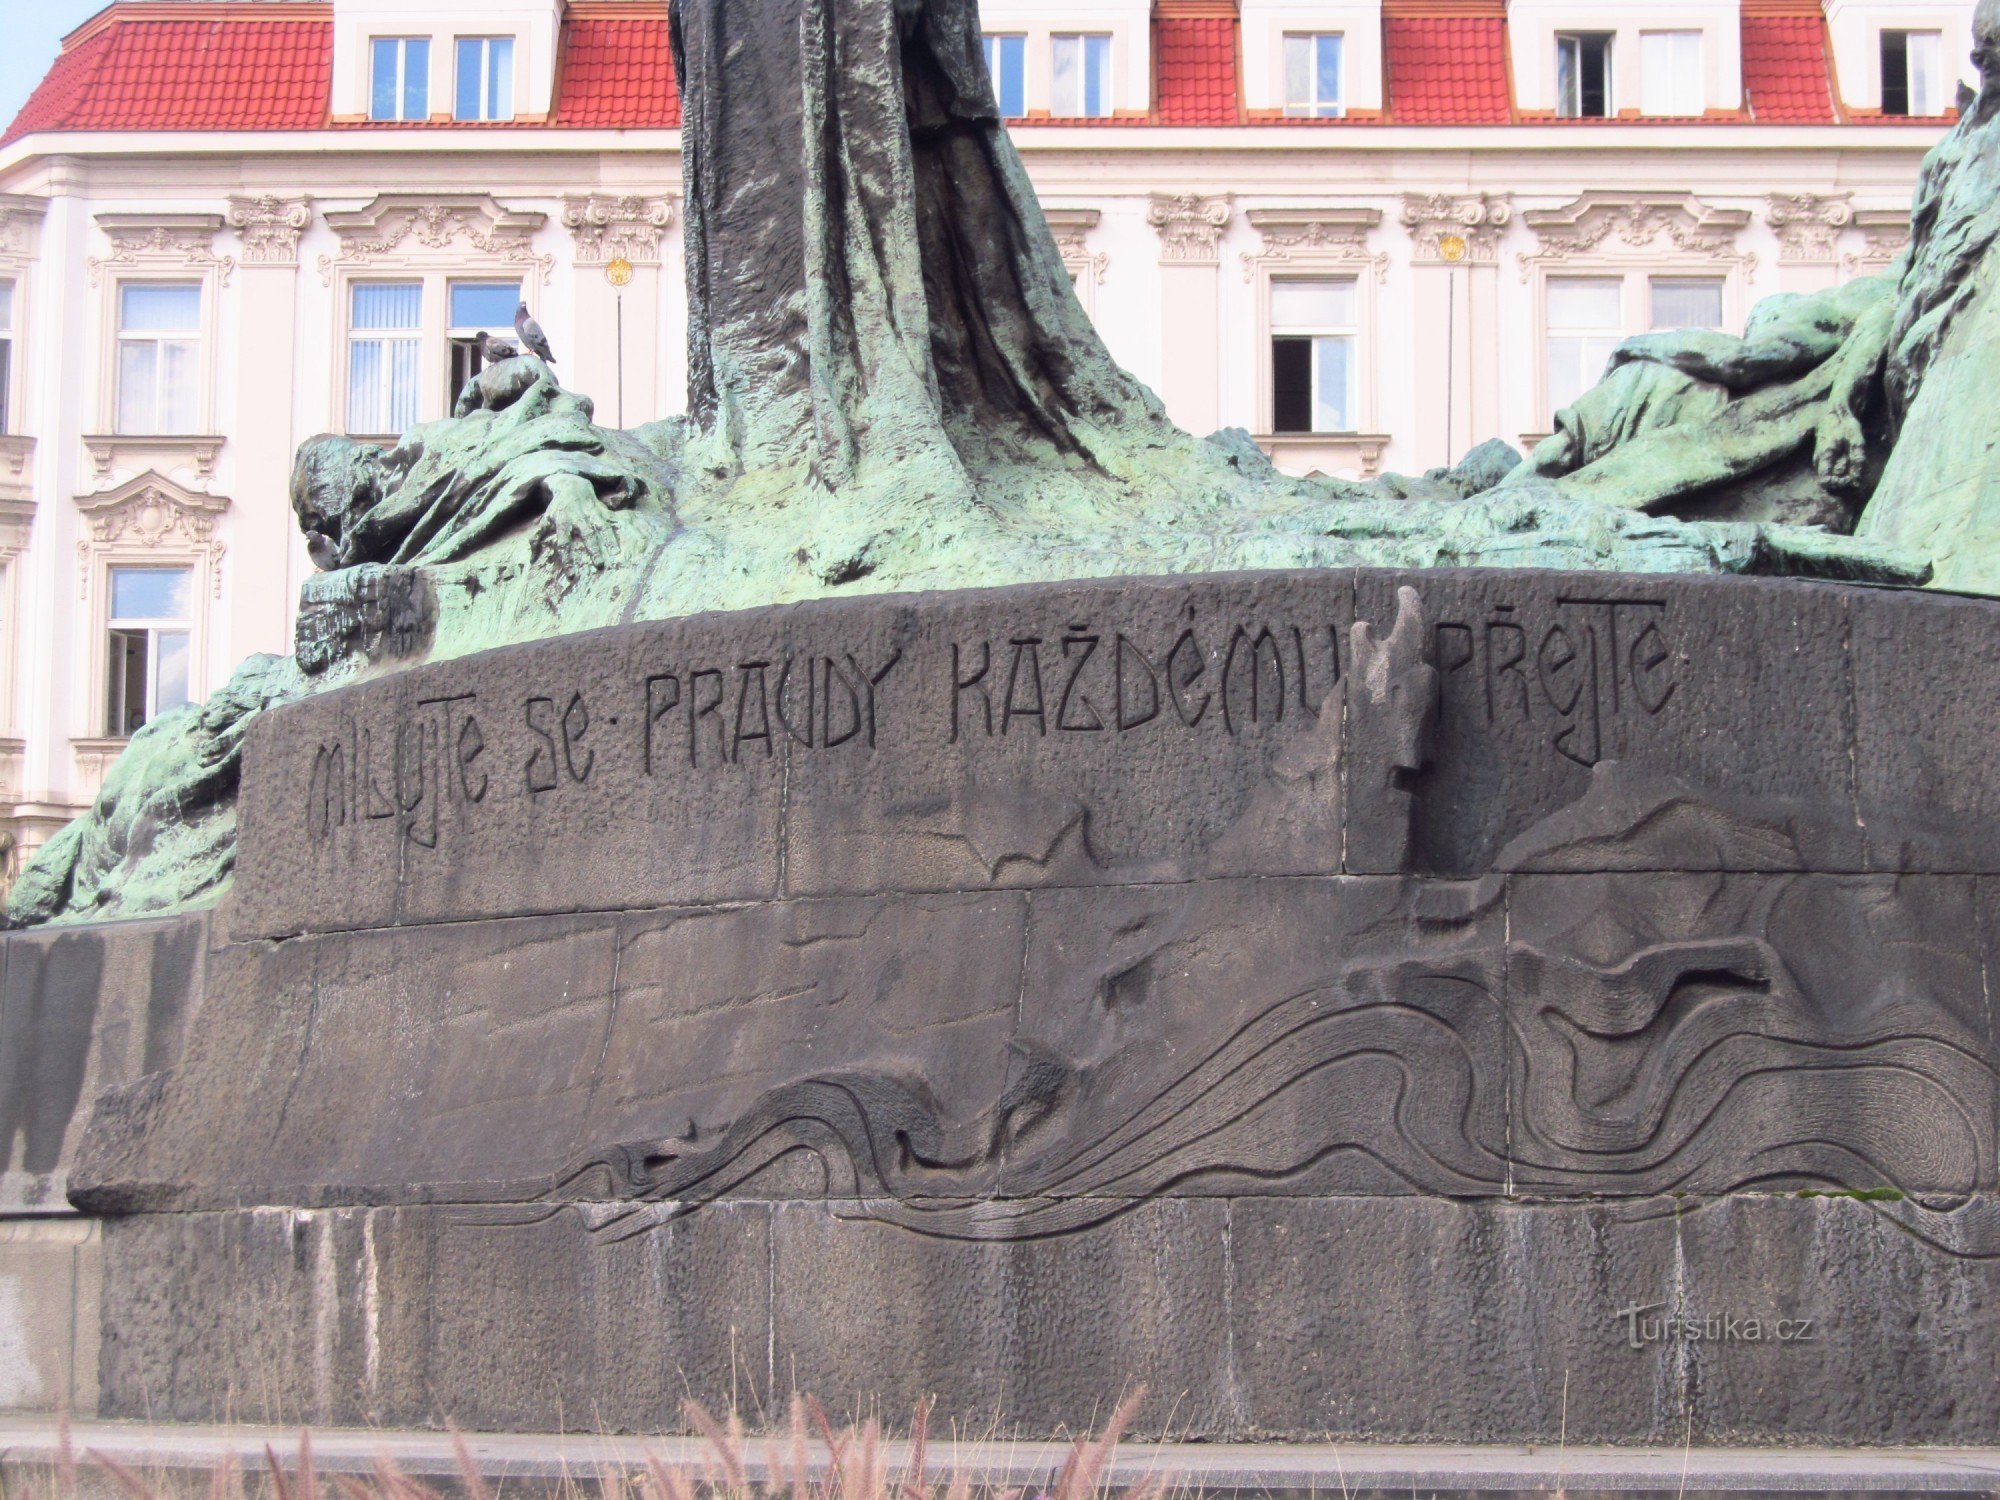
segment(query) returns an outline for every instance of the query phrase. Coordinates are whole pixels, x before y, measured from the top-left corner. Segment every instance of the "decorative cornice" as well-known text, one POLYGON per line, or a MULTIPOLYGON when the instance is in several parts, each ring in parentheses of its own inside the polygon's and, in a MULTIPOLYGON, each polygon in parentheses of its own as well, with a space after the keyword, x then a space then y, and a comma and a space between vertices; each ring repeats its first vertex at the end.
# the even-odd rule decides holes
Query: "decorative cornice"
POLYGON ((497 260, 537 267, 545 284, 554 269, 555 257, 534 252, 532 238, 548 219, 544 212, 507 209, 488 194, 412 195, 384 193, 361 210, 326 212, 325 221, 342 242, 339 256, 319 256, 318 267, 323 283, 331 284, 335 267, 346 264, 364 265, 417 252, 447 252, 464 245, 497 260))
POLYGON ((1906 209, 1858 209, 1853 216, 1853 224, 1862 234, 1864 247, 1843 257, 1843 266, 1850 275, 1871 274, 1887 269, 1908 246, 1911 233, 1910 216, 1906 209))
POLYGON ((665 196, 610 195, 594 193, 584 197, 564 197, 561 220, 572 232, 576 245, 576 265, 603 265, 620 258, 635 264, 658 264, 663 233, 674 223, 675 201, 665 196))
POLYGON ((219 598, 221 587, 220 562, 226 547, 216 535, 216 520, 230 507, 228 498, 188 491, 151 470, 110 491, 77 497, 75 504, 88 525, 89 537, 77 543, 81 596, 87 598, 94 554, 100 549, 123 544, 149 550, 182 547, 208 555, 213 590, 219 598))
POLYGON ((24 498, 0 498, 0 557, 15 557, 27 551, 36 507, 32 500, 24 498))
POLYGON ((1629 254, 1653 248, 1663 240, 1680 254, 1739 264, 1746 270, 1754 269, 1756 256, 1739 250, 1736 239, 1751 220, 1750 210, 1714 208, 1691 194, 1588 192, 1561 208, 1525 211, 1522 219, 1539 236, 1539 251, 1519 256, 1524 281, 1536 264, 1559 263, 1596 256, 1629 254))
POLYGON ((90 283, 97 284, 106 265, 114 268, 163 264, 199 270, 216 270, 218 283, 226 286, 236 263, 233 257, 215 255, 212 242, 225 225, 221 214, 103 213, 96 215, 96 223, 113 246, 109 257, 89 257, 86 262, 90 283))
POLYGON ((1770 195, 1765 218, 1780 242, 1779 260, 1781 264, 1833 264, 1837 258, 1837 244, 1842 231, 1855 219, 1849 195, 1820 195, 1804 193, 1770 195))
POLYGON ((212 480, 218 455, 226 440, 221 435, 157 435, 87 434, 81 438, 91 464, 94 479, 102 481, 119 469, 158 470, 161 464, 191 469, 199 486, 205 487, 212 480))
POLYGON ((1194 194, 1154 195, 1148 210, 1148 223, 1159 232, 1162 243, 1162 263, 1219 265, 1221 237, 1231 218, 1230 200, 1226 197, 1205 198, 1194 194))
POLYGON ((1371 252, 1368 237, 1384 218, 1380 209, 1366 207, 1252 209, 1246 217, 1260 235, 1264 249, 1259 253, 1242 255, 1245 279, 1252 280, 1262 265, 1301 262, 1372 267, 1378 276, 1386 276, 1392 258, 1385 252, 1371 252))
POLYGON ((1511 194, 1453 194, 1405 195, 1399 217, 1403 226, 1410 231, 1415 243, 1415 257, 1418 264, 1496 264, 1499 241, 1514 216, 1511 194))
POLYGON ((286 198, 268 194, 254 197, 230 197, 226 216, 228 224, 237 230, 243 241, 245 265, 297 266, 300 236, 312 220, 312 201, 309 197, 286 198))
POLYGON ((0 193, 0 261, 23 262, 33 259, 37 253, 40 227, 46 212, 47 199, 35 196, 0 193))
POLYGON ((1109 259, 1108 253, 1090 251, 1088 237, 1101 221, 1101 209, 1086 208, 1052 208, 1045 210, 1045 216, 1065 266, 1077 280, 1089 279, 1099 284, 1105 280, 1109 259))

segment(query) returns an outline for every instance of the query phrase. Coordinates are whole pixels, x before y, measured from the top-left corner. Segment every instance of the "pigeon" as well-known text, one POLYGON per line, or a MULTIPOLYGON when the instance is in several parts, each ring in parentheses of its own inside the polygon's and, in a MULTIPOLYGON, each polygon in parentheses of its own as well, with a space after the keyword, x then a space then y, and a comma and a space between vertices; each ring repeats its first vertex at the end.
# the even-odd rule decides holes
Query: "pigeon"
POLYGON ((487 332, 481 331, 476 338, 475 347, 479 357, 480 368, 486 368, 501 361, 517 357, 520 350, 513 344, 504 340, 491 338, 487 332))
POLYGON ((540 325, 531 317, 526 303, 522 302, 517 309, 514 324, 521 347, 551 365, 556 361, 540 325))

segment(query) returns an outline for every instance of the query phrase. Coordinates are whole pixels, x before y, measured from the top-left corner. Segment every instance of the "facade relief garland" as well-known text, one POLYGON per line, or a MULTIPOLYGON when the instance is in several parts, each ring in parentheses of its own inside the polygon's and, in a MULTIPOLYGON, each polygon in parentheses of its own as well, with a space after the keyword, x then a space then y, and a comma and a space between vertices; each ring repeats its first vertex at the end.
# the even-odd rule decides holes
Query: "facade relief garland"
POLYGON ((237 263, 233 257, 214 254, 214 238, 225 227, 222 214, 190 213, 186 214, 102 213, 96 216, 97 224, 112 246, 109 256, 87 258, 86 265, 91 285, 99 285, 105 269, 168 265, 202 271, 214 270, 218 286, 226 286, 237 263))
POLYGON ((428 196, 382 194, 362 210, 328 212, 324 218, 342 242, 339 256, 319 256, 318 266, 323 284, 331 285, 335 268, 341 264, 365 264, 407 253, 409 248, 445 252, 462 245, 494 259, 537 268, 545 285, 553 272, 556 257, 534 251, 533 236, 548 222, 546 213, 508 209, 488 194, 428 196))
POLYGON ((1047 208, 1045 215, 1065 267, 1080 284, 1087 279, 1096 284, 1104 283, 1109 263, 1109 254, 1090 250, 1087 238, 1102 220, 1101 210, 1094 208, 1047 208))
POLYGON ((221 561, 227 547, 217 535, 217 520, 230 507, 228 498, 187 490, 151 471, 109 491, 76 498, 76 504, 88 527, 88 537, 77 543, 80 597, 88 597, 92 568, 97 555, 110 547, 136 551, 183 550, 205 555, 213 594, 221 596, 221 561))
POLYGON ((1262 266, 1300 261, 1315 265, 1349 265, 1373 270, 1378 280, 1386 278, 1392 259, 1387 253, 1370 251, 1369 236, 1384 218, 1381 209, 1362 207, 1294 208, 1251 210, 1246 217, 1262 238, 1262 251, 1241 256, 1245 280, 1253 282, 1262 266))
POLYGON ((1842 266, 1849 275, 1870 275, 1886 270, 1909 245, 1911 231, 1909 211, 1901 208, 1887 209, 1861 209, 1854 214, 1854 225, 1862 235, 1862 248, 1843 257, 1842 266))
POLYGON ((1766 219, 1780 242, 1779 260, 1781 264, 1832 264, 1837 258, 1837 245, 1842 233, 1855 219, 1849 194, 1825 196, 1803 193, 1799 194, 1774 194, 1769 198, 1766 219))
POLYGON ((1750 210, 1716 208, 1689 194, 1590 192, 1559 208, 1524 211, 1523 220, 1538 236, 1538 250, 1518 256, 1523 282, 1528 280, 1537 266, 1664 248, 1678 255, 1737 265, 1746 276, 1755 271, 1756 255, 1739 249, 1738 238, 1751 219, 1750 210))

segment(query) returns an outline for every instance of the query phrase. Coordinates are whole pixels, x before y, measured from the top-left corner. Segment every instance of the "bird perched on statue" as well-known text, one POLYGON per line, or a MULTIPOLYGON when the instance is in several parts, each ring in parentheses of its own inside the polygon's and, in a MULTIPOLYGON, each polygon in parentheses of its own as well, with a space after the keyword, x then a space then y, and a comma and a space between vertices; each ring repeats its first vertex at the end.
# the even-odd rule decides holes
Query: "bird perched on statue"
POLYGON ((479 360, 479 367, 483 369, 504 360, 518 357, 519 350, 514 344, 502 339, 494 339, 484 330, 478 333, 475 342, 475 347, 479 360))
POLYGON ((514 327, 522 348, 540 358, 544 363, 553 365, 556 361, 541 326, 531 317, 526 303, 522 302, 518 306, 514 322, 514 327))

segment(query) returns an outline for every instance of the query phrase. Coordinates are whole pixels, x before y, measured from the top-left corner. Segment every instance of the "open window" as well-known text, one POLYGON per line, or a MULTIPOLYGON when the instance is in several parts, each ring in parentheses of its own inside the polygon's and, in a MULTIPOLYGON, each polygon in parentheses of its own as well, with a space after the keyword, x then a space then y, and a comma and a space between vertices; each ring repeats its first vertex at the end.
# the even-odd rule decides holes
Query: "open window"
POLYGON ((1607 118, 1611 113, 1612 34, 1606 33, 1569 33, 1557 35, 1558 114, 1565 118, 1607 118))
POLYGON ((1275 281, 1271 285, 1272 430, 1274 434, 1341 433, 1357 430, 1356 351, 1358 326, 1357 287, 1353 278, 1275 281))
POLYGON ((1946 113, 1943 35, 1935 31, 1884 30, 1881 35, 1882 113, 1887 116, 1929 118, 1946 113))
POLYGON ((448 353, 447 409, 456 403, 459 393, 478 370, 477 339, 482 332, 493 338, 514 341, 513 319, 521 300, 521 283, 517 280, 467 280, 450 282, 448 290, 449 326, 447 331, 448 353))
POLYGON ((108 695, 106 732, 112 737, 128 737, 161 714, 191 701, 194 575, 192 568, 114 565, 108 570, 107 673, 108 695))

